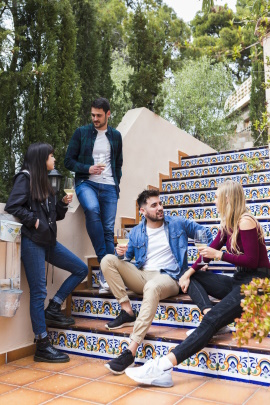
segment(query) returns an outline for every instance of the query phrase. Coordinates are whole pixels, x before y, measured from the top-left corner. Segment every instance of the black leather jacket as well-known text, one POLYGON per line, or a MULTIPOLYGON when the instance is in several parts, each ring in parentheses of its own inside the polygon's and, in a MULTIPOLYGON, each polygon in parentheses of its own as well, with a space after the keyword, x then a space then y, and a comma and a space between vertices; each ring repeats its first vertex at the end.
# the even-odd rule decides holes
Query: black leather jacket
POLYGON ((5 207, 5 211, 19 218, 20 221, 23 225, 21 229, 22 234, 25 235, 37 244, 42 246, 55 245, 56 241, 57 230, 56 221, 64 218, 67 211, 67 205, 61 201, 55 203, 55 196, 49 195, 48 200, 48 209, 46 202, 40 202, 36 200, 32 200, 30 194, 30 176, 27 172, 21 171, 14 178, 14 185, 5 207), (37 219, 39 219, 39 225, 36 230, 35 226, 37 219))

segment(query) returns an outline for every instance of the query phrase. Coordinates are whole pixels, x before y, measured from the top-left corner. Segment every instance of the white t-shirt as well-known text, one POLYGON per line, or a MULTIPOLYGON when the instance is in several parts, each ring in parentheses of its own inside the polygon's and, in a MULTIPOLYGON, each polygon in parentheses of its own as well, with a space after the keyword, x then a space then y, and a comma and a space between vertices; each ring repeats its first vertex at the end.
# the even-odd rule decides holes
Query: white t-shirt
POLYGON ((94 182, 106 184, 115 185, 114 179, 112 175, 111 162, 110 152, 111 152, 110 144, 106 135, 105 134, 107 130, 99 130, 95 141, 92 155, 94 160, 94 165, 101 161, 106 163, 106 166, 104 170, 101 175, 97 175, 89 174, 89 180, 94 182))
POLYGON ((148 239, 148 245, 147 258, 143 270, 152 271, 160 271, 161 269, 165 269, 176 270, 178 267, 178 265, 170 247, 163 224, 160 228, 152 228, 146 227, 147 231, 148 239))

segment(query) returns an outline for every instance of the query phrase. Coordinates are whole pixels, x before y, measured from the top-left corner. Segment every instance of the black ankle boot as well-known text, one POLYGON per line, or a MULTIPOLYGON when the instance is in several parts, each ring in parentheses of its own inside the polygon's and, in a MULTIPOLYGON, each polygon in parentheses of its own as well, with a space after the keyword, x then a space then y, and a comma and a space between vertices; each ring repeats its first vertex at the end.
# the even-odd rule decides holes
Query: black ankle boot
POLYGON ((75 324, 74 318, 65 316, 61 311, 61 305, 53 300, 50 300, 49 304, 45 311, 45 317, 46 325, 55 327, 59 326, 64 327, 69 326, 75 324))
POLYGON ((36 351, 34 357, 34 361, 39 362, 60 363, 69 362, 70 360, 69 356, 61 351, 53 347, 50 342, 48 338, 48 336, 44 337, 46 338, 40 339, 36 339, 36 351))

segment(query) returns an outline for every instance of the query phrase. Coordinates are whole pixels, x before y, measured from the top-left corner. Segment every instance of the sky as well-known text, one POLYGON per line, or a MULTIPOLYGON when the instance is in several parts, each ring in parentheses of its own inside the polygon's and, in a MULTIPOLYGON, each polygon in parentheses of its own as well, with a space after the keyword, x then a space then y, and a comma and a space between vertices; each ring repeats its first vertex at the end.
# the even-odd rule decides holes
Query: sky
MULTIPOLYGON (((202 4, 202 0, 163 0, 164 2, 175 10, 176 14, 186 22, 188 22, 192 20, 195 15, 197 11, 201 10, 202 4)), ((216 0, 215 3, 217 5, 224 5, 227 3, 230 9, 231 8, 234 12, 235 10, 235 5, 237 1, 238 0, 216 0)))

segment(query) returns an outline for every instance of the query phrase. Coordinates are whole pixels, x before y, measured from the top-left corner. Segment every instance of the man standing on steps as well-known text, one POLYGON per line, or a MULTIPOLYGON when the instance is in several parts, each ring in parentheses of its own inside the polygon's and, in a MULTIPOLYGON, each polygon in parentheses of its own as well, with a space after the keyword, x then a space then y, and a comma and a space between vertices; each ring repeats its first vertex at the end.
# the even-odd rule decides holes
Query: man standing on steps
MULTIPOLYGON (((117 206, 117 201, 119 197, 119 185, 122 174, 122 138, 120 132, 108 125, 108 119, 110 116, 110 106, 108 100, 104 98, 98 98, 92 102, 91 109, 91 114, 93 123, 76 129, 72 137, 67 150, 64 162, 66 168, 75 172, 76 192, 79 201, 85 213, 87 231, 92 243, 99 262, 100 262, 105 255, 114 253, 114 228, 117 206)), ((103 288, 107 287, 105 280, 101 276, 100 280, 103 288)))
POLYGON ((132 229, 127 247, 117 246, 116 251, 118 256, 110 255, 105 256, 101 262, 102 271, 109 285, 111 290, 121 306, 121 312, 116 319, 107 323, 106 327, 111 330, 117 329, 126 326, 134 325, 133 332, 130 337, 131 341, 128 348, 118 357, 104 365, 115 374, 122 374, 128 366, 133 365, 137 349, 143 340, 153 320, 159 301, 179 293, 179 279, 188 268, 187 258, 188 238, 194 238, 195 230, 205 229, 209 244, 212 240, 212 235, 209 229, 197 224, 193 221, 187 220, 180 217, 164 217, 163 206, 157 190, 144 190, 138 197, 137 201, 140 211, 143 216, 141 223, 132 229), (137 319, 132 309, 125 286, 138 294, 143 294, 142 305, 137 319), (129 262, 135 257, 135 265, 129 262), (125 254, 127 260, 121 260, 125 254))

